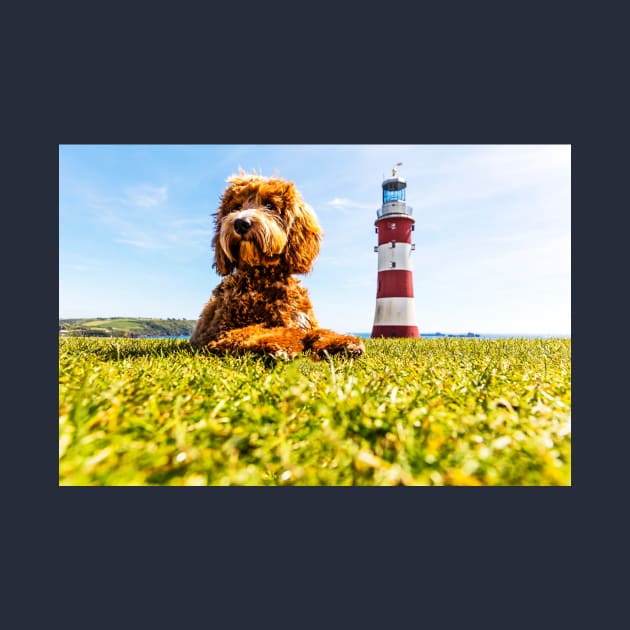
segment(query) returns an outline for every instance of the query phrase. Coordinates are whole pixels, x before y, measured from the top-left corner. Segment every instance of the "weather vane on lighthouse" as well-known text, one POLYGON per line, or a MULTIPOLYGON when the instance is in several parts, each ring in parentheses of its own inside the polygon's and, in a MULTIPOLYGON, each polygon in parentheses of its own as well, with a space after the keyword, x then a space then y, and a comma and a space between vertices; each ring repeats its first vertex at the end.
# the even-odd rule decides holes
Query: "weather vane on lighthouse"
POLYGON ((392 169, 392 177, 382 181, 383 197, 383 205, 377 212, 375 230, 378 235, 378 245, 373 250, 378 253, 378 268, 376 306, 371 337, 405 337, 416 338, 420 337, 416 322, 413 286, 411 253, 416 247, 411 241, 411 233, 414 229, 415 222, 412 216, 412 209, 406 205, 405 196, 407 183, 404 178, 398 176, 398 167, 403 165, 398 161, 392 169))

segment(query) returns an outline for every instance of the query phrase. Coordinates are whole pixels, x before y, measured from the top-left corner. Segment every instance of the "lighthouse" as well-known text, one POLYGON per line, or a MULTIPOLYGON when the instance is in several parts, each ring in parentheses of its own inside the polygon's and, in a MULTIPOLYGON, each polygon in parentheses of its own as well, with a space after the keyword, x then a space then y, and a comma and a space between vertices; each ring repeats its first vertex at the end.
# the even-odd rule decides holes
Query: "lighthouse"
POLYGON ((395 337, 416 338, 420 337, 416 322, 414 298, 411 253, 416 246, 410 241, 415 222, 412 216, 412 209, 406 205, 406 180, 398 175, 396 167, 401 166, 399 161, 392 170, 392 176, 382 182, 382 206, 377 212, 376 226, 375 230, 378 235, 378 245, 373 248, 378 254, 378 267, 376 305, 371 337, 395 337))

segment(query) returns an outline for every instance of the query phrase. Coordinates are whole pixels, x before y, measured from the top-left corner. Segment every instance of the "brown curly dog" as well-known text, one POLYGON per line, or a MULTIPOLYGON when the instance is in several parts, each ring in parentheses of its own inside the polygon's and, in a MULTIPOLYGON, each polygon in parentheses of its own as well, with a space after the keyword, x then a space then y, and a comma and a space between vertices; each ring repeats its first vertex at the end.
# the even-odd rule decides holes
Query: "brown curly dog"
POLYGON ((322 232, 314 212, 304 201, 293 183, 280 179, 247 174, 242 172, 227 179, 229 185, 221 197, 219 209, 215 214, 214 257, 213 267, 224 277, 203 309, 190 340, 198 349, 204 347, 215 353, 241 354, 249 352, 281 358, 292 358, 304 351, 318 357, 335 354, 360 355, 364 352, 364 344, 359 338, 319 328, 307 291, 293 275, 308 273, 319 251, 322 232))

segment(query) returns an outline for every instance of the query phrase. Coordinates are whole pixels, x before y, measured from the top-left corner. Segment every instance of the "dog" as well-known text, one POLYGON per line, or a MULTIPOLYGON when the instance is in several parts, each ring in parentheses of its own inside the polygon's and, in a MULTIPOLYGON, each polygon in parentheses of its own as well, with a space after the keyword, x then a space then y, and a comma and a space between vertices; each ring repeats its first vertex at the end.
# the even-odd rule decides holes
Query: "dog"
POLYGON ((337 354, 353 357, 360 356, 365 350, 363 342, 355 336, 339 334, 331 330, 319 328, 307 290, 293 275, 309 273, 320 248, 322 230, 313 209, 305 202, 293 182, 279 178, 241 172, 226 179, 228 185, 221 197, 218 210, 214 215, 215 233, 212 242, 214 253, 213 266, 222 278, 203 309, 190 338, 191 344, 197 348, 205 348, 212 353, 240 355, 250 353, 290 360, 303 352, 317 359, 337 354))

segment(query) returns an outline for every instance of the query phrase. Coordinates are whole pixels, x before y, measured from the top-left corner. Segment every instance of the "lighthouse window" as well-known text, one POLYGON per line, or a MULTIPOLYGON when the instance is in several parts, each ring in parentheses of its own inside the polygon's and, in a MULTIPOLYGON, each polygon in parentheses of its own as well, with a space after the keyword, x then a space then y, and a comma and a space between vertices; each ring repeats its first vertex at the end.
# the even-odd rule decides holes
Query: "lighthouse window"
POLYGON ((383 189, 383 203, 388 203, 398 201, 405 201, 405 193, 406 191, 404 187, 400 190, 393 190, 383 189))
POLYGON ((396 229, 396 223, 389 223, 388 225, 389 229, 394 230, 396 229))

